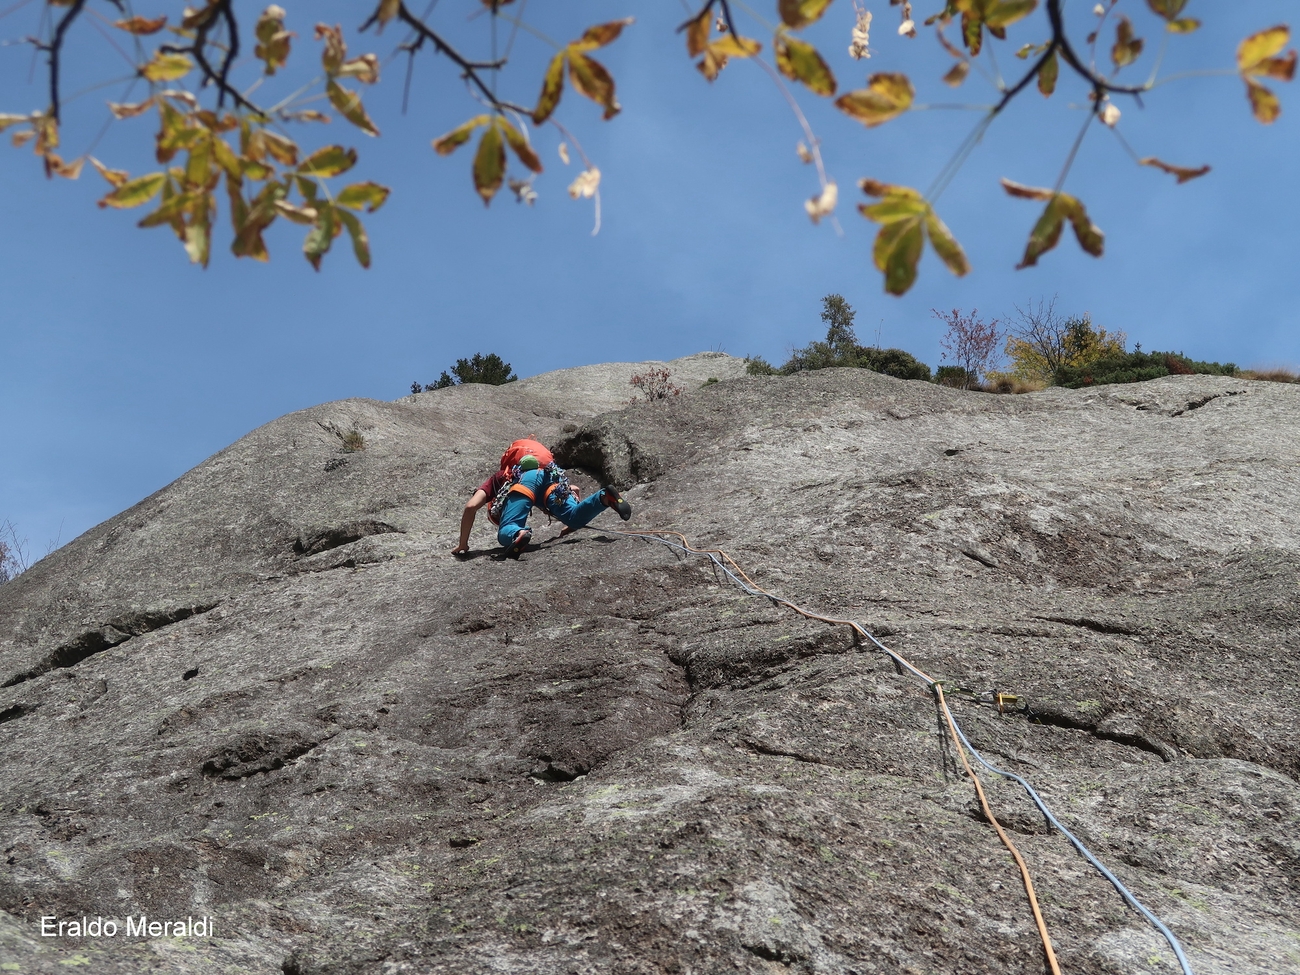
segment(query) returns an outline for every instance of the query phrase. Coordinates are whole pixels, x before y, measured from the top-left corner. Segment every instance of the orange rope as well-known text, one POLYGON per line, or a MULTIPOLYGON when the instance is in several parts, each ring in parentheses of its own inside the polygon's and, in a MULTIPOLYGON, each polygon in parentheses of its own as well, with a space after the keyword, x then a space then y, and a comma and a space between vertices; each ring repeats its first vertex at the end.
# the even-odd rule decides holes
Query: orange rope
MULTIPOLYGON (((1026 862, 995 816, 988 802, 979 777, 969 762, 942 689, 942 685, 893 651, 886 650, 889 655, 926 681, 935 694, 951 738, 964 767, 972 782, 984 814, 1017 864, 1052 975, 1062 975, 1026 862)), ((716 557, 726 562, 750 588, 788 607, 804 617, 834 625, 850 626, 859 636, 870 637, 866 630, 855 621, 828 616, 804 609, 756 584, 725 551, 718 549, 698 549, 691 545, 685 535, 675 530, 642 529, 638 530, 620 530, 612 533, 634 536, 655 537, 669 535, 680 539, 682 547, 691 553, 716 557)))

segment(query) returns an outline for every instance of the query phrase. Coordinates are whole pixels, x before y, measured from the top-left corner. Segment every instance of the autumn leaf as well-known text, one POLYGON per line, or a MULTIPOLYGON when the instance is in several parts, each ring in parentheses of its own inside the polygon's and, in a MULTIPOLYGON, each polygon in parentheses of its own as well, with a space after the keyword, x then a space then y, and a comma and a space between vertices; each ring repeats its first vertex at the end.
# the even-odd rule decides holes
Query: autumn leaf
POLYGON ((491 200, 503 183, 506 165, 505 149, 501 131, 495 121, 487 126, 480 141, 473 165, 473 178, 476 190, 487 206, 491 200))
POLYGON ((436 153, 444 156, 449 155, 470 139, 475 129, 491 123, 491 116, 484 114, 475 117, 443 136, 433 140, 432 145, 436 153))
POLYGON ((960 86, 969 74, 970 64, 968 60, 963 59, 955 63, 952 67, 943 77, 944 83, 955 88, 960 86))
POLYGON ((1134 36, 1131 21, 1121 14, 1116 27, 1116 40, 1111 51, 1112 60, 1118 70, 1134 62, 1143 50, 1144 44, 1143 40, 1134 36))
POLYGON ((124 119, 139 116, 154 106, 154 99, 150 98, 138 103, 118 103, 108 102, 108 107, 113 116, 117 119, 124 119))
POLYGON ((358 93, 345 89, 331 78, 327 82, 326 89, 330 102, 342 115, 359 128, 371 136, 379 136, 379 131, 365 111, 358 93))
POLYGON ((568 54, 569 79, 579 93, 604 106, 604 119, 608 120, 618 113, 621 109, 616 100, 614 80, 599 62, 575 51, 571 47, 568 54))
POLYGON ((322 54, 322 65, 328 76, 332 77, 336 74, 346 58, 347 49, 340 26, 331 27, 323 23, 315 24, 314 35, 317 40, 323 40, 325 44, 322 54))
POLYGON ((779 0, 778 6, 779 14, 783 23, 788 27, 795 30, 799 30, 820 19, 833 0, 779 0))
POLYGON ((1237 54, 1238 69, 1246 85, 1254 117, 1263 124, 1270 124, 1281 115, 1280 101, 1272 91, 1254 79, 1258 77, 1267 77, 1283 81, 1291 81, 1294 77, 1297 59, 1297 52, 1293 49, 1284 57, 1277 57, 1289 40, 1289 28, 1283 24, 1251 35, 1240 43, 1237 54))
POLYGON ((70 163, 66 163, 58 154, 48 153, 44 157, 44 164, 47 176, 57 175, 61 177, 74 180, 78 178, 84 166, 84 158, 79 158, 70 163))
POLYGON ((391 20, 398 15, 401 5, 401 0, 381 0, 375 16, 376 16, 380 30, 391 20))
POLYGON ((382 206, 390 194, 389 188, 370 181, 352 184, 342 189, 336 196, 336 202, 338 206, 359 210, 364 209, 368 212, 374 212, 382 206))
POLYGON ((1168 21, 1175 20, 1187 4, 1187 0, 1147 0, 1147 4, 1152 12, 1168 21))
POLYGON ((1209 165, 1204 165, 1198 168, 1192 168, 1182 167, 1166 163, 1154 157, 1146 157, 1139 160, 1140 165, 1157 168, 1164 172, 1176 176, 1178 185, 1206 174, 1212 169, 1209 165))
POLYGON ((140 67, 139 71, 142 76, 152 82, 175 80, 184 76, 193 68, 193 62, 185 54, 165 54, 161 52, 156 52, 152 60, 147 64, 140 67))
POLYGON ((696 66, 710 82, 715 80, 730 58, 746 58, 754 56, 761 51, 762 45, 758 41, 748 38, 738 38, 728 34, 718 40, 707 43, 703 50, 703 56, 696 66))
POLYGON ((608 45, 619 37, 624 27, 633 23, 635 19, 630 17, 621 20, 605 23, 588 28, 580 39, 568 45, 569 50, 581 53, 599 48, 608 45))
POLYGON ((339 67, 337 75, 341 77, 351 77, 364 84, 376 84, 379 80, 379 61, 376 55, 369 53, 343 62, 339 67))
POLYGON ((130 18, 114 21, 113 26, 135 35, 151 35, 161 30, 165 26, 167 19, 166 15, 155 19, 149 19, 139 16, 134 16, 130 18))
POLYGON ((924 242, 927 236, 936 253, 953 274, 961 276, 969 272, 969 264, 962 248, 922 195, 913 188, 864 179, 858 184, 868 196, 880 198, 880 203, 859 205, 859 211, 867 218, 881 225, 873 246, 873 259, 878 270, 884 273, 886 293, 901 295, 910 289, 915 280, 924 242))
POLYGON ((906 75, 899 73, 877 73, 870 77, 867 88, 846 93, 834 102, 837 108, 869 127, 875 127, 888 121, 908 110, 914 99, 914 88, 906 75))
POLYGON ((1190 33, 1198 29, 1202 25, 1200 20, 1193 18, 1181 18, 1169 22, 1166 27, 1167 32, 1181 34, 1190 33))
POLYGON ((296 206, 284 200, 277 200, 274 205, 279 214, 292 222, 306 226, 314 226, 318 217, 318 210, 313 207, 302 207, 296 206))
POLYGON ((335 216, 336 210, 327 203, 318 210, 316 224, 304 239, 303 250, 305 256, 315 270, 319 271, 322 257, 327 253, 337 232, 335 216))
POLYGON ((115 188, 120 187, 126 183, 129 179, 129 175, 126 171, 110 169, 94 157, 90 155, 89 160, 98 173, 115 188))
POLYGON ((14 125, 28 123, 32 123, 32 116, 12 114, 0 113, 0 132, 14 125))
POLYGON ((1091 221, 1082 202, 1073 196, 1048 189, 1031 187, 1004 179, 1000 182, 1008 194, 1022 199, 1047 200, 1047 206, 1031 232, 1024 256, 1017 269, 1035 265, 1042 254, 1057 246, 1066 219, 1071 223, 1080 246, 1092 256, 1101 257, 1104 247, 1104 234, 1091 221))
POLYGON ((344 225, 350 236, 353 244, 354 253, 359 264, 364 268, 369 269, 371 262, 371 257, 368 236, 361 221, 353 214, 345 211, 336 209, 333 216, 344 225))
POLYGON ((534 172, 541 173, 543 168, 539 158, 523 134, 506 120, 502 119, 498 122, 506 142, 514 152, 522 164, 534 172))
POLYGON ((147 202, 158 194, 167 178, 165 173, 157 172, 124 182, 97 203, 100 207, 127 208, 135 207, 147 202))
POLYGON ((559 102, 562 94, 566 54, 562 50, 551 59, 544 77, 542 89, 537 105, 532 114, 534 124, 540 125, 553 113, 559 102))
POLYGON ((789 79, 799 81, 815 94, 825 96, 834 95, 837 86, 832 72, 817 50, 811 44, 778 32, 774 41, 775 62, 779 71, 789 79))
POLYGON ((277 69, 285 64, 290 53, 291 38, 295 35, 285 29, 284 21, 286 14, 283 8, 273 4, 265 9, 255 26, 255 35, 258 41, 253 53, 265 63, 265 75, 274 75, 277 69))

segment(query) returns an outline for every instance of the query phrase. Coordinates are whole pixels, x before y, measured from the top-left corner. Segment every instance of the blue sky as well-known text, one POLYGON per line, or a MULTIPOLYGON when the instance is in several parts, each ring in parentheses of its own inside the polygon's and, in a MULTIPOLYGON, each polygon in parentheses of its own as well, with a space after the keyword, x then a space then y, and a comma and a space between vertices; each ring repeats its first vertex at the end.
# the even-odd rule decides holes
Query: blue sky
MULTIPOLYGON (((531 209, 504 193, 486 210, 470 186, 470 151, 437 158, 428 143, 476 112, 447 61, 422 54, 415 65, 409 111, 401 115, 402 60, 390 63, 366 103, 384 135, 372 140, 340 119, 303 136, 357 146, 362 156, 354 176, 394 187, 389 203, 368 219, 375 265, 363 272, 340 246, 316 274, 299 254, 303 229, 281 222, 269 233, 270 265, 235 260, 219 236, 209 270, 192 267, 171 233, 134 227, 143 212, 96 209, 107 185, 88 168, 79 181, 46 180, 30 150, 0 145, 0 359, 4 381, 0 508, 38 555, 136 502, 250 430, 291 410, 345 397, 397 398, 415 381, 431 382, 458 357, 495 350, 523 376, 592 362, 673 358, 710 348, 782 361, 792 347, 821 336, 820 298, 838 291, 856 308, 859 340, 907 349, 934 367, 941 361, 934 306, 1007 316, 1015 305, 1046 295, 1145 346, 1243 365, 1300 365, 1300 333, 1296 328, 1299 116, 1294 85, 1273 83, 1285 110, 1272 127, 1253 122, 1239 78, 1194 76, 1160 87, 1138 105, 1122 99, 1119 128, 1138 153, 1214 171, 1188 185, 1132 162, 1110 132, 1093 127, 1064 188, 1082 198, 1107 237, 1104 259, 1086 257, 1069 236, 1034 269, 1014 271, 1039 205, 1006 197, 997 179, 1051 186, 1082 121, 1083 89, 1067 81, 1049 102, 1030 89, 999 120, 936 205, 975 265, 960 281, 927 254, 916 287, 902 299, 886 296, 869 257, 874 228, 854 211, 862 175, 926 188, 979 117, 968 110, 920 110, 869 131, 806 92, 795 92, 822 142, 828 172, 839 183, 841 235, 806 218, 802 201, 817 190, 815 173, 794 152, 802 132, 780 93, 759 67, 734 61, 711 86, 689 64, 676 26, 686 17, 681 3, 629 0, 532 0, 527 19, 561 41, 592 23, 633 14, 638 21, 598 57, 616 77, 623 113, 606 124, 594 104, 567 91, 558 114, 602 171, 602 232, 593 238, 591 201, 573 201, 564 190, 579 168, 561 164, 553 128, 533 133, 545 165, 531 209)), ((913 41, 896 35, 897 9, 874 0, 873 58, 855 63, 847 55, 853 5, 838 0, 806 36, 824 50, 845 92, 876 71, 907 70, 923 103, 990 103, 994 89, 975 74, 955 93, 937 81, 952 61, 926 32, 913 41)), ((1161 73, 1233 66, 1237 41, 1296 12, 1288 0, 1193 1, 1186 11, 1206 26, 1172 42, 1161 73)), ((319 62, 310 27, 317 19, 345 25, 353 53, 391 53, 400 33, 355 35, 369 5, 361 0, 282 0, 297 36, 290 66, 304 72, 319 62)), ((45 78, 27 46, 0 46, 0 112, 26 112, 45 105, 45 78)), ((65 92, 130 72, 98 31, 84 27, 72 40, 65 92)), ((152 116, 116 124, 94 153, 135 175, 151 168, 152 116)), ((77 98, 65 114, 65 157, 84 151, 125 89, 123 83, 77 98)), ((531 105, 549 47, 521 33, 501 93, 531 105)), ((488 54, 485 18, 466 22, 467 0, 442 0, 433 20, 478 57, 488 54)), ((1011 52, 1045 33, 1040 13, 996 49, 1008 78, 1024 65, 1011 52)), ((1131 75, 1146 78, 1160 37, 1143 5, 1124 0, 1149 45, 1131 75)), ((34 33, 40 0, 0 18, 0 40, 34 33)), ((137 0, 136 13, 177 13, 180 3, 137 0)), ((770 47, 771 35, 742 12, 740 26, 770 47)), ((1070 16, 1087 26, 1092 4, 1074 2, 1070 16)), ((240 2, 236 9, 251 24, 263 5, 240 2)), ((754 8, 774 20, 769 0, 754 8)))

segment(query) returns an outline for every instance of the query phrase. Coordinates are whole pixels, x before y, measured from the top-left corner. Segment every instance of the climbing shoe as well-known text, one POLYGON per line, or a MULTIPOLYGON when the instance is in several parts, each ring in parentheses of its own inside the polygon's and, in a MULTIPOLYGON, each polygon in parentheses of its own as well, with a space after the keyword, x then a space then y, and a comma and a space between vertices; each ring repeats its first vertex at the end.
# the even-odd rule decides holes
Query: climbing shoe
POLYGON ((608 486, 603 488, 602 493, 603 502, 606 506, 615 510, 623 521, 627 521, 631 517, 632 509, 630 504, 620 496, 615 488, 608 486))
POLYGON ((532 533, 530 529, 521 529, 515 536, 510 546, 505 553, 509 557, 518 558, 527 545, 531 541, 532 533))

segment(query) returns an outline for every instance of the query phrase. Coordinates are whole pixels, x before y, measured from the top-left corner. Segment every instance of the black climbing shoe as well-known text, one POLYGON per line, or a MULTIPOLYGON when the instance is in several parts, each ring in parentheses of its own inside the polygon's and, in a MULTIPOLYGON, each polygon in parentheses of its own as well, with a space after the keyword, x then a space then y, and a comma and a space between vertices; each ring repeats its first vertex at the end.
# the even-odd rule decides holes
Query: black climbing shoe
POLYGON ((531 530, 525 528, 520 530, 515 536, 513 541, 505 554, 509 557, 518 558, 527 545, 531 540, 532 534, 531 530))
POLYGON ((631 505, 619 495, 615 488, 608 486, 602 489, 602 500, 606 506, 616 510, 622 520, 626 521, 631 517, 632 511, 631 505))

